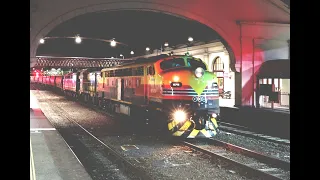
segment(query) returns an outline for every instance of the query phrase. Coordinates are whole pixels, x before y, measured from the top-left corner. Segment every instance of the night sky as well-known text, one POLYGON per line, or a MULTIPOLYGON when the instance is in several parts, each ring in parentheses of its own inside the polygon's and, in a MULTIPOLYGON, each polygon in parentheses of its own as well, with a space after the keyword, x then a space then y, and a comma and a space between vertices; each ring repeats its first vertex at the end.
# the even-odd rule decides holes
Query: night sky
POLYGON ((58 26, 49 33, 46 37, 60 37, 73 36, 78 35, 91 38, 107 39, 108 40, 114 38, 118 41, 129 45, 127 46, 118 44, 116 47, 111 47, 110 43, 93 40, 82 40, 82 44, 76 44, 74 39, 47 39, 44 44, 39 45, 37 56, 47 55, 50 56, 66 56, 89 57, 119 57, 119 54, 123 54, 126 57, 131 57, 130 52, 132 49, 136 56, 145 54, 145 49, 147 46, 151 48, 151 52, 162 45, 167 41, 171 47, 180 44, 188 43, 188 37, 192 36, 195 41, 211 41, 219 38, 216 32, 204 25, 197 22, 161 13, 140 11, 114 11, 110 12, 92 13, 76 17, 58 26))

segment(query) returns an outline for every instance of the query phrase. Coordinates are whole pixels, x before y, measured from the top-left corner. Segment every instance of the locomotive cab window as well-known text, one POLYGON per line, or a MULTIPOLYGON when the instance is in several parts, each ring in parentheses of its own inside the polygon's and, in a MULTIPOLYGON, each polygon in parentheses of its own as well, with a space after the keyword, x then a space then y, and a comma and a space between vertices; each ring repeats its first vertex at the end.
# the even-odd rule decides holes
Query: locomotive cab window
POLYGON ((173 58, 175 59, 166 60, 160 63, 160 68, 163 70, 165 70, 177 67, 185 66, 185 60, 182 58, 173 58))
POLYGON ((188 58, 187 61, 187 66, 193 68, 191 69, 195 69, 199 67, 204 68, 202 69, 207 70, 206 65, 201 61, 196 60, 191 58, 188 58))

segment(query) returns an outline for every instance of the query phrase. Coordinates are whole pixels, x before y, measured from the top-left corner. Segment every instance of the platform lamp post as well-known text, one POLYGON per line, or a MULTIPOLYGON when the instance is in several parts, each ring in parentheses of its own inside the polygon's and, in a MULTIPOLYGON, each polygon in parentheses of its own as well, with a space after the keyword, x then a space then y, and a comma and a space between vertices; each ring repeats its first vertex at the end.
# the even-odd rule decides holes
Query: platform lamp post
MULTIPOLYGON (((168 47, 169 45, 168 41, 167 43, 166 41, 164 44, 165 47, 168 47)), ((162 52, 162 45, 161 47, 161 54, 162 52)))
POLYGON ((145 51, 146 49, 146 53, 144 54, 148 54, 146 55, 150 54, 150 48, 148 47, 146 47, 145 51))
MULTIPOLYGON (((164 44, 165 47, 168 47, 169 45, 170 44, 166 41, 164 44)), ((162 50, 162 46, 161 44, 161 48, 160 51, 161 49, 160 53, 161 55, 163 48, 162 50)))
POLYGON ((80 44, 82 41, 81 37, 78 35, 75 37, 75 42, 78 44, 80 44))
POLYGON ((193 38, 191 36, 189 37, 188 38, 187 50, 187 54, 189 54, 188 49, 188 48, 191 44, 193 42, 193 38))

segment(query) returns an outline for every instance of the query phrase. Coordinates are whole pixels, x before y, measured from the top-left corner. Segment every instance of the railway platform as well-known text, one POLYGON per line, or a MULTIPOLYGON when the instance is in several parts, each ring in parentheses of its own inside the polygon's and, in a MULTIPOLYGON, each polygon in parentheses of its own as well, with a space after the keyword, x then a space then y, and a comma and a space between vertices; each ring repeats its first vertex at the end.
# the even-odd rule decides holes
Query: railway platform
POLYGON ((257 132, 264 133, 268 134, 287 139, 290 139, 290 112, 281 110, 273 110, 260 108, 244 107, 221 107, 220 111, 221 115, 221 121, 229 123, 237 124, 239 125, 248 127, 248 128, 257 132))
POLYGON ((30 89, 30 180, 62 180, 66 179, 71 180, 91 180, 91 178, 77 158, 56 129, 53 127, 42 111, 38 104, 37 100, 30 89))

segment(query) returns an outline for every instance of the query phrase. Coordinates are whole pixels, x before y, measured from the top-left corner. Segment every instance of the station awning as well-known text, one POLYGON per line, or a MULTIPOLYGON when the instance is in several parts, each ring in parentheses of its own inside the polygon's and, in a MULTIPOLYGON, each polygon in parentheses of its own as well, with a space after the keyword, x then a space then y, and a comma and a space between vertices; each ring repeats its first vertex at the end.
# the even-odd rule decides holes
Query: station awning
POLYGON ((261 79, 264 78, 275 78, 290 79, 290 60, 288 59, 279 59, 275 60, 269 60, 263 63, 260 68, 257 74, 257 78, 261 79))

